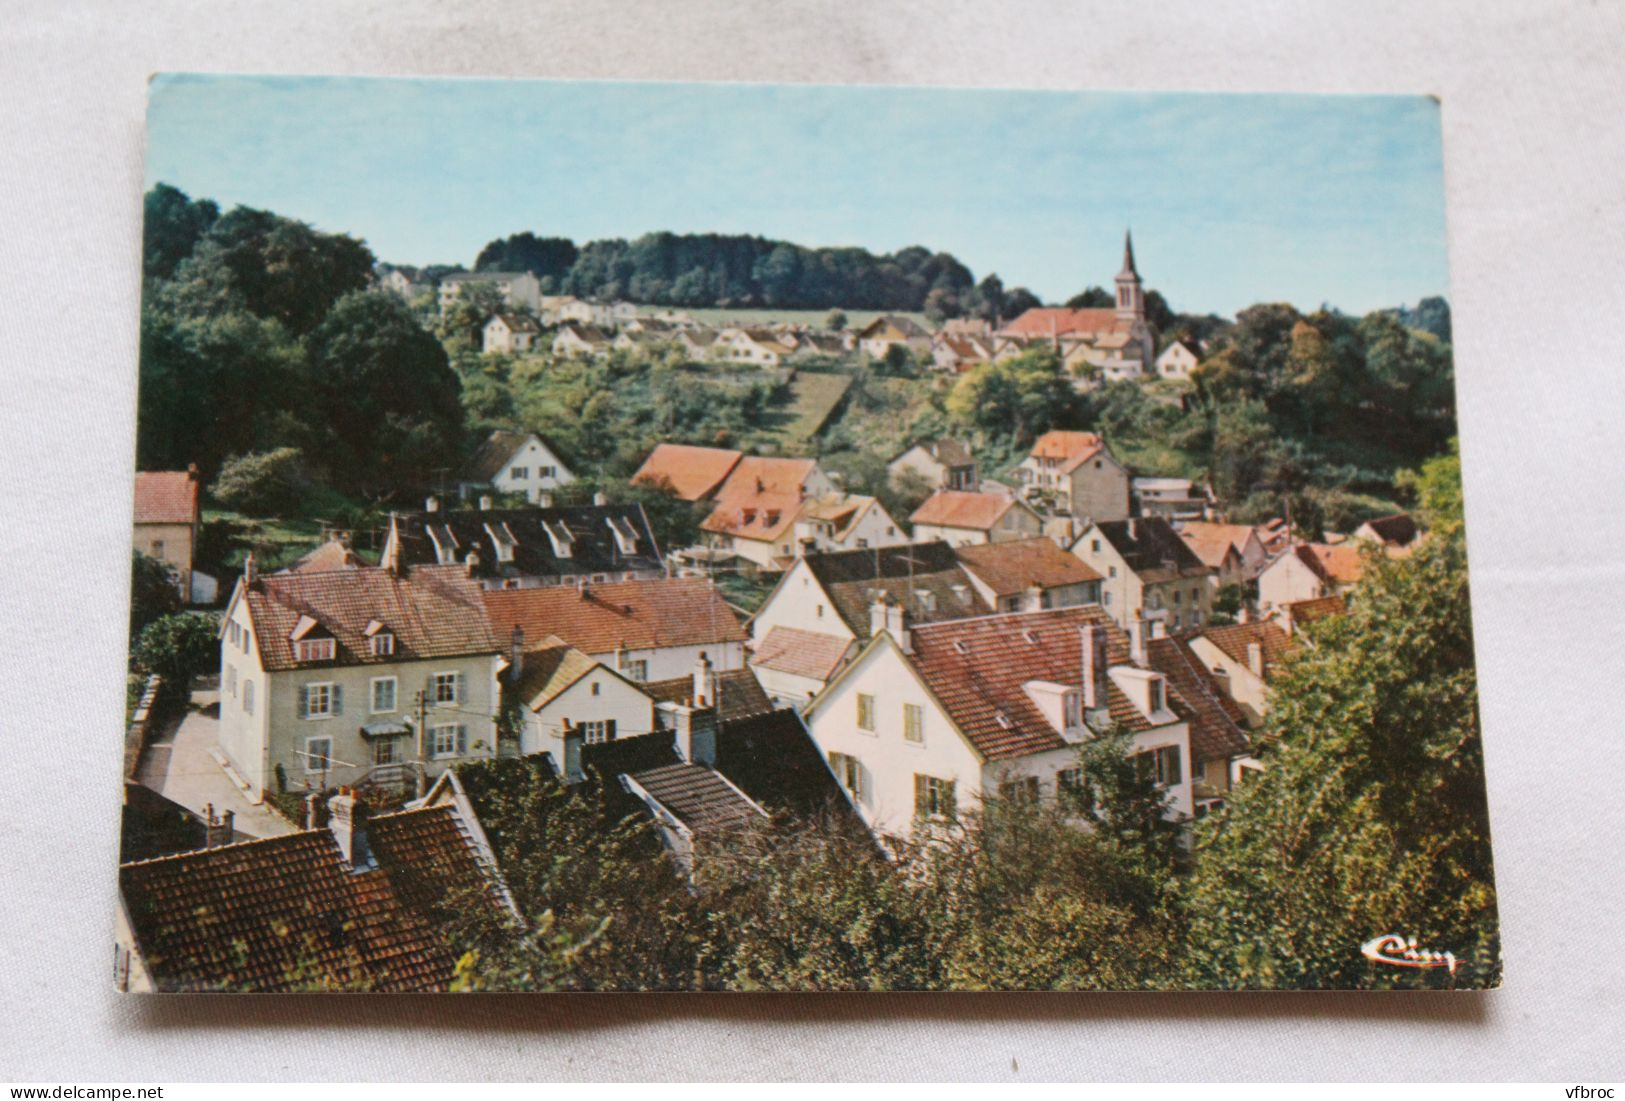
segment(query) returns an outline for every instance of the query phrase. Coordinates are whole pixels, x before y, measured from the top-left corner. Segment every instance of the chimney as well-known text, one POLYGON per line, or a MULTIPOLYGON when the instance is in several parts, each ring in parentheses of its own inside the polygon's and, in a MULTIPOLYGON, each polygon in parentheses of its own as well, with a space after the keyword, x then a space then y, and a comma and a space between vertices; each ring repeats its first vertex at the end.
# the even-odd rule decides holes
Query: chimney
POLYGON ((1150 631, 1149 638, 1156 639, 1165 637, 1167 633, 1165 620, 1155 620, 1149 622, 1150 631))
POLYGON ((1130 648, 1131 660, 1135 665, 1144 666, 1146 662, 1145 638, 1148 624, 1140 618, 1130 619, 1127 625, 1130 642, 1130 648))
POLYGON ((704 707, 717 707, 716 690, 717 684, 712 664, 705 652, 700 652, 692 674, 692 696, 696 705, 704 707))
POLYGON ((969 586, 962 583, 954 583, 950 587, 954 595, 961 605, 968 606, 970 602, 969 590, 969 586))
POLYGON ((465 566, 468 577, 475 577, 479 569, 480 557, 477 549, 470 549, 465 558, 465 566))
POLYGON ((199 481, 199 470, 196 462, 190 462, 187 467, 187 472, 190 481, 195 482, 199 481))
POLYGON ((596 506, 604 506, 609 503, 607 495, 604 491, 600 490, 593 494, 592 502, 596 506))
POLYGON ((870 625, 871 629, 871 637, 881 632, 889 633, 898 644, 905 654, 911 653, 911 642, 905 610, 900 606, 892 604, 882 592, 871 607, 870 625))
POLYGON ((244 560, 244 583, 247 588, 254 588, 258 583, 258 573, 254 553, 250 550, 244 560))
POLYGON ((481 511, 490 511, 493 507, 493 498, 489 495, 480 495, 478 499, 478 506, 481 511))
POLYGON ((1084 704, 1086 711, 1106 707, 1107 663, 1107 648, 1108 636, 1105 628, 1094 624, 1088 624, 1081 628, 1082 662, 1084 704))
POLYGON ((305 829, 310 830, 316 829, 323 825, 322 804, 321 792, 311 791, 305 796, 303 821, 305 829))
POLYGON ((511 684, 516 685, 520 682, 523 673, 524 657, 524 632, 522 626, 516 623, 513 629, 511 640, 509 677, 511 684))
POLYGON ((343 862, 352 870, 365 870, 373 864, 365 834, 365 805, 356 798, 353 789, 341 788, 338 794, 328 801, 329 815, 328 828, 339 848, 343 862))
POLYGON ((538 494, 538 505, 542 508, 552 508, 554 503, 553 493, 547 491, 543 491, 538 494))
POLYGON ((1264 665, 1262 647, 1259 642, 1250 642, 1247 646, 1247 658, 1248 666, 1255 675, 1261 678, 1264 676, 1264 665))
POLYGON ((1126 524, 1128 537, 1130 542, 1136 542, 1138 537, 1137 532, 1137 523, 1136 519, 1131 517, 1127 519, 1126 524))
POLYGON ((212 802, 205 805, 205 848, 214 848, 231 843, 234 833, 234 812, 228 810, 217 818, 212 802))
POLYGON ((659 706, 671 716, 675 750, 687 763, 714 768, 717 758, 717 713, 714 707, 697 706, 695 702, 664 703, 659 706))
POLYGON ((431 513, 438 512, 440 503, 438 497, 432 496, 425 499, 425 511, 431 513))
POLYGON ((1023 611, 1039 611, 1043 609, 1043 588, 1034 580, 1024 591, 1024 600, 1023 611))
POLYGON ((588 575, 582 574, 577 576, 577 586, 579 598, 585 600, 589 598, 591 592, 587 576, 588 575))

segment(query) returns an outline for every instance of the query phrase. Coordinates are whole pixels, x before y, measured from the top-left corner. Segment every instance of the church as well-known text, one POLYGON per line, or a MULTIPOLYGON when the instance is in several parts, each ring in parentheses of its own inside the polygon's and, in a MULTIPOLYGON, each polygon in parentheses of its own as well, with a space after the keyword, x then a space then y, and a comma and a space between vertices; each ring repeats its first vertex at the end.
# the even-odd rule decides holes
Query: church
POLYGON ((1122 270, 1115 277, 1115 305, 1084 309, 1040 307, 1029 309, 995 333, 997 358, 1013 355, 1035 345, 1050 344, 1061 354, 1065 367, 1073 376, 1081 376, 1087 367, 1098 367, 1101 379, 1110 381, 1141 378, 1148 374, 1155 353, 1155 332, 1147 320, 1143 283, 1136 268, 1131 235, 1126 232, 1122 270))

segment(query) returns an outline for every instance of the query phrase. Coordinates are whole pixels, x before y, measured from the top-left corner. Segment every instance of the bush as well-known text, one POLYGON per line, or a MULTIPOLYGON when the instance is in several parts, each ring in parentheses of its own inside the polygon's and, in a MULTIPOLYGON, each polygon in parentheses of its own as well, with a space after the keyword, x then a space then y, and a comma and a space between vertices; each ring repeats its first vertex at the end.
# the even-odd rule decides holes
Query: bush
POLYGON ((147 625, 162 617, 174 614, 180 610, 181 600, 173 572, 160 561, 136 551, 132 555, 130 611, 129 631, 131 639, 136 638, 147 625))
POLYGON ((302 451, 292 447, 282 447, 271 451, 238 455, 227 460, 211 489, 212 497, 225 506, 251 515, 285 517, 297 512, 305 483, 302 451))
POLYGON ((213 616, 196 612, 163 616, 148 624, 137 638, 131 657, 140 672, 161 675, 169 692, 184 694, 192 678, 218 666, 219 658, 218 636, 219 624, 213 616))

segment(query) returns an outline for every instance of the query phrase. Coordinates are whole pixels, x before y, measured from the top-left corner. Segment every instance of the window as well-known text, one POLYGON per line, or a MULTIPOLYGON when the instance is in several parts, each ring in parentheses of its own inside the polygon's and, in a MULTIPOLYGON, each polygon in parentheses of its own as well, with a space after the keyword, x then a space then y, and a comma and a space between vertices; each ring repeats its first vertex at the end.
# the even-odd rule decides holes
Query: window
POLYGON ((312 737, 306 739, 304 756, 306 772, 325 772, 332 767, 332 739, 328 737, 312 737))
POLYGON ((234 620, 229 623, 228 636, 231 645, 235 646, 239 645, 241 632, 240 624, 234 620))
POLYGON ((1083 725, 1082 693, 1074 691, 1068 691, 1063 695, 1064 715, 1064 723, 1067 728, 1077 728, 1083 725))
POLYGON ((301 718, 310 719, 328 718, 342 713, 342 689, 331 682, 317 682, 304 685, 300 690, 300 704, 299 713, 301 718))
POLYGON ((875 732, 875 700, 873 695, 861 693, 857 697, 857 725, 860 730, 871 732, 875 732))
POLYGON ((335 641, 331 638, 320 639, 302 640, 295 643, 296 660, 300 662, 311 662, 332 660, 335 655, 335 641))
POLYGON ((1057 793, 1064 797, 1076 798, 1082 796, 1084 785, 1083 770, 1078 767, 1059 770, 1056 775, 1057 793))
POLYGON ((1111 606, 1113 599, 1112 593, 1108 591, 1103 594, 1103 602, 1104 606, 1111 606))
POLYGON ((863 799, 862 766, 858 758, 839 752, 830 752, 829 757, 830 767, 843 787, 849 792, 855 802, 863 799))
POLYGON ((1099 553, 1101 549, 1100 539, 1095 539, 1091 541, 1091 549, 1093 553, 1099 553))
POLYGON ((818 604, 815 609, 815 618, 823 618, 824 614, 824 605, 818 604))
POLYGON ((434 757, 441 758, 459 755, 466 753, 466 727, 461 724, 444 724, 430 728, 431 751, 434 757))
POLYGON ((393 712, 397 708, 397 677, 382 677, 371 679, 371 713, 393 712))
POLYGON ((373 746, 373 762, 375 766, 381 766, 393 764, 399 762, 398 744, 398 737, 382 737, 375 740, 373 746))
POLYGON ((1179 784, 1182 780, 1181 757, 1180 746, 1166 746, 1137 754, 1135 758, 1137 766, 1143 775, 1149 773, 1159 785, 1167 786, 1179 784))
POLYGON ((1151 709, 1153 713, 1166 709, 1166 686, 1164 681, 1159 677, 1150 680, 1148 686, 1151 709))
POLYGON ((510 478, 514 480, 526 480, 529 476, 529 467, 516 466, 511 468, 510 473, 510 478))
POLYGON ((228 665, 226 669, 225 681, 228 694, 235 696, 237 688, 237 671, 235 667, 228 665))
POLYGON ((593 720, 582 722, 580 726, 585 744, 593 745, 606 743, 614 740, 616 736, 616 720, 593 720))
POLYGON ((454 705, 460 701, 462 675, 457 672, 442 672, 433 674, 431 681, 431 701, 437 705, 454 705))
POLYGON ((940 819, 952 819, 955 815, 955 781, 915 773, 915 813, 917 817, 940 819))
MULTIPOLYGON (((648 659, 638 659, 627 662, 624 672, 628 679, 639 683, 648 681, 648 659)), ((596 693, 597 684, 594 688, 596 693)))
POLYGON ((165 544, 163 540, 154 540, 151 545, 152 557, 160 558, 164 555, 165 544))
POLYGON ((556 467, 550 465, 546 466, 540 466, 538 469, 538 477, 543 478, 553 478, 556 474, 556 467))
POLYGON ((393 633, 385 631, 374 635, 370 640, 371 655, 376 657, 389 656, 393 655, 395 651, 395 637, 393 633))
POLYGON ((252 715, 254 711, 254 681, 245 679, 242 683, 242 693, 241 700, 244 713, 252 715))
POLYGON ((1037 802, 1040 793, 1039 780, 1035 775, 1007 780, 1001 783, 999 792, 1002 799, 1012 802, 1037 802))
POLYGON ((923 725, 923 709, 921 705, 904 703, 903 708, 903 727, 905 739, 912 742, 923 742, 924 738, 923 725))
POLYGON ((1114 578, 1117 576, 1117 568, 1114 566, 1109 566, 1109 572, 1108 576, 1114 578))

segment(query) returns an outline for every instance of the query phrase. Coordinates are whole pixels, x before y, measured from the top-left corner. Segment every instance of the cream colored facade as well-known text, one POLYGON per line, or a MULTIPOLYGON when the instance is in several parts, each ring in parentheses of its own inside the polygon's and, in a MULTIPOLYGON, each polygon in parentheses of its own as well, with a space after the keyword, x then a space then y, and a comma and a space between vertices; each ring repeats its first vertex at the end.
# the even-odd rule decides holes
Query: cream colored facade
POLYGON ((158 523, 139 523, 134 525, 134 549, 161 562, 174 571, 178 588, 186 600, 191 600, 191 583, 195 533, 192 524, 158 523))
POLYGON ((918 523, 914 526, 913 541, 919 543, 941 540, 952 546, 970 546, 1024 539, 1043 534, 1043 521, 1030 507, 1013 499, 1010 506, 990 529, 962 527, 945 524, 918 523))

